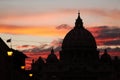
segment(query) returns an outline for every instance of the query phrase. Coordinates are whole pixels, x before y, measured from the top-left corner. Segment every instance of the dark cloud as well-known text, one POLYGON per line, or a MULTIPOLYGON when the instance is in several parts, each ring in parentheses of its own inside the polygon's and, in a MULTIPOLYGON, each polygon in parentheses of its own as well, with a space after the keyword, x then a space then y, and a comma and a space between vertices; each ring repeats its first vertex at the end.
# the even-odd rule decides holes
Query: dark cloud
MULTIPOLYGON (((117 46, 119 46, 120 44, 120 28, 118 27, 103 26, 95 26, 97 27, 92 27, 90 28, 90 32, 94 33, 92 34, 97 34, 95 37, 96 40, 100 40, 102 44, 99 46, 103 45, 114 46, 112 45, 117 46)), ((61 47, 63 39, 56 39, 52 41, 50 42, 52 43, 47 44, 43 44, 39 46, 34 47, 30 49, 24 50, 22 51, 25 52, 38 53, 42 52, 40 53, 45 52, 50 52, 50 51, 53 47, 56 52, 61 50, 61 47)), ((113 48, 115 49, 111 48, 106 48, 111 52, 117 52, 117 54, 120 50, 120 48, 113 48)), ((59 28, 62 29, 62 27, 59 28)))
POLYGON ((49 44, 54 47, 54 48, 58 46, 61 46, 62 44, 63 39, 58 39, 54 40, 49 44))
POLYGON ((41 50, 47 47, 49 45, 47 44, 42 44, 39 46, 39 50, 40 48, 41 50))
POLYGON ((65 29, 69 30, 73 28, 67 24, 62 24, 56 27, 56 29, 60 30, 61 29, 65 29))
POLYGON ((33 48, 22 50, 23 52, 28 53, 26 52, 35 53, 39 53, 46 52, 50 52, 53 47, 55 51, 60 51, 61 49, 62 39, 55 39, 57 40, 53 40, 50 44, 42 44, 39 46, 37 46, 33 48))
POLYGON ((116 40, 113 40, 105 42, 103 43, 106 45, 117 45, 115 46, 120 45, 120 39, 116 40))
MULTIPOLYGON (((120 47, 118 47, 111 49, 113 52, 119 52, 120 53, 120 47)), ((120 55, 120 54, 119 54, 119 55, 120 55)))
POLYGON ((30 46, 31 45, 23 45, 19 47, 26 48, 30 46))
POLYGON ((52 48, 53 47, 43 48, 45 49, 37 47, 30 50, 32 53, 46 52, 50 51, 52 48))
POLYGON ((34 45, 23 45, 15 47, 19 49, 28 48, 34 48, 36 46, 34 45))
POLYGON ((103 44, 106 45, 120 45, 120 27, 114 26, 95 26, 97 27, 92 27, 87 29, 90 30, 90 33, 91 31, 94 36, 97 42, 98 40, 99 42, 96 44, 100 44, 98 43, 100 42, 103 46, 103 44))
POLYGON ((114 27, 104 26, 100 26, 96 28, 100 28, 99 29, 98 33, 97 31, 98 35, 96 38, 103 38, 101 39, 108 38, 119 38, 120 36, 120 27, 112 26, 114 27))
POLYGON ((48 44, 41 44, 40 46, 36 46, 36 47, 24 50, 23 51, 23 52, 27 52, 36 53, 42 52, 50 50, 50 48, 48 44))
MULTIPOLYGON (((103 52, 105 50, 103 49, 107 49, 108 52, 119 52, 120 53, 120 47, 110 48, 112 47, 106 47, 106 48, 99 48, 99 50, 103 52)), ((120 54, 119 54, 119 55, 120 55, 120 54)))

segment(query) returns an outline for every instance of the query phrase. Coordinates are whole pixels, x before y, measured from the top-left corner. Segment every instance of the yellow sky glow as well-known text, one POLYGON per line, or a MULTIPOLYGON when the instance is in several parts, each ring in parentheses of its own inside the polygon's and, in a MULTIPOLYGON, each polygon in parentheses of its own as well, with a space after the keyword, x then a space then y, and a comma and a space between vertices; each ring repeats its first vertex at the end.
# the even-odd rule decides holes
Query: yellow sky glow
POLYGON ((67 31, 68 30, 61 29, 63 30, 57 30, 56 28, 49 26, 47 27, 21 27, 23 28, 18 27, 17 29, 17 27, 15 28, 10 27, 12 28, 8 27, 10 28, 6 27, 8 28, 5 27, 1 27, 0 32, 2 33, 6 33, 19 34, 28 34, 33 35, 46 36, 64 36, 67 31))

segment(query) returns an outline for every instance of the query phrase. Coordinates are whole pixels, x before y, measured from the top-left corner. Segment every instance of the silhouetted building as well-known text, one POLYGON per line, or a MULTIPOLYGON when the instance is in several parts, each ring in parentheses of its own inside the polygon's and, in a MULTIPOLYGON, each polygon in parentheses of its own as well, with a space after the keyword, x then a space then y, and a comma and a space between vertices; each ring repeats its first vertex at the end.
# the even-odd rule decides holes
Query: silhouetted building
POLYGON ((72 30, 68 32, 63 40, 62 46, 62 50, 60 52, 60 60, 58 60, 56 55, 54 54, 54 50, 52 49, 50 54, 48 55, 47 59, 43 61, 44 60, 40 57, 37 61, 33 61, 31 71, 33 72, 34 76, 33 75, 34 80, 120 80, 120 60, 118 57, 114 57, 116 58, 112 60, 111 56, 110 56, 105 48, 103 55, 99 58, 99 52, 97 49, 97 47, 95 39, 91 33, 88 30, 84 28, 82 18, 81 20, 80 13, 78 13, 78 16, 75 22, 75 26, 72 30))
POLYGON ((52 47, 51 54, 49 54, 46 60, 46 62, 47 64, 58 63, 59 59, 58 61, 56 54, 55 56, 54 51, 52 47))
POLYGON ((7 52, 9 49, 9 48, 1 38, 0 39, 0 78, 4 80, 9 80, 10 78, 10 71, 9 70, 10 66, 8 66, 7 56, 7 52), (7 76, 7 77, 6 78, 6 76, 7 76))
POLYGON ((18 80, 25 79, 25 58, 27 58, 27 56, 21 52, 20 51, 9 48, 4 41, 0 38, 0 52, 1 50, 0 54, 1 52, 0 57, 0 73, 1 71, 0 75, 0 79, 5 80, 18 80))
POLYGON ((58 67, 59 69, 59 60, 58 60, 56 55, 54 53, 53 47, 51 50, 51 53, 50 53, 45 61, 40 57, 39 58, 37 61, 32 61, 32 66, 31 64, 32 68, 32 70, 31 68, 32 72, 36 75, 33 76, 35 80, 43 79, 44 80, 55 80, 53 79, 58 78, 59 71, 58 67))
POLYGON ((44 65, 45 64, 43 59, 40 57, 39 58, 37 61, 32 60, 32 70, 35 72, 40 72, 42 69, 44 65))
POLYGON ((113 60, 105 48, 104 52, 99 59, 99 52, 97 49, 97 47, 95 39, 91 33, 86 29, 84 28, 82 18, 81 20, 80 13, 78 13, 78 16, 75 22, 75 26, 72 30, 68 32, 63 40, 61 52, 60 50, 60 59, 58 59, 52 47, 50 54, 48 55, 47 59, 43 59, 42 57, 39 57, 36 61, 32 59, 31 70, 25 70, 25 58, 27 58, 28 57, 21 52, 20 51, 9 48, 1 38, 0 39, 0 73, 0 78, 3 80, 120 80, 120 61, 119 57, 115 56, 113 60))
POLYGON ((102 64, 112 64, 112 60, 110 55, 108 53, 106 49, 105 48, 104 53, 101 57, 100 60, 102 64))
POLYGON ((99 51, 97 49, 96 43, 94 38, 92 34, 87 30, 84 28, 82 19, 80 17, 80 13, 78 13, 78 18, 76 19, 75 26, 72 30, 68 32, 63 41, 62 46, 62 51, 60 51, 60 59, 64 64, 69 66, 69 65, 73 64, 71 65, 75 65, 79 66, 78 65, 82 66, 86 68, 92 66, 90 65, 94 65, 98 63, 99 55, 99 51))
POLYGON ((93 71, 95 65, 96 66, 97 66, 99 59, 99 51, 97 49, 96 43, 94 38, 92 34, 86 29, 84 28, 82 18, 81 20, 80 13, 78 13, 78 18, 76 19, 75 26, 72 30, 68 32, 63 41, 62 46, 62 50, 60 52, 60 60, 66 70, 64 70, 64 74, 65 73, 67 74, 62 75, 62 79, 64 80, 68 79, 72 79, 76 80, 77 78, 80 79, 86 79, 86 80, 90 79, 94 79, 97 77, 93 75, 90 74, 95 74, 92 72, 85 72, 87 71, 91 71, 91 70, 93 71), (84 73, 82 73, 80 72, 84 71, 84 73), (82 74, 82 76, 80 75, 82 74), (87 75, 88 73, 89 75, 87 75), (84 74, 86 75, 83 75, 84 74))

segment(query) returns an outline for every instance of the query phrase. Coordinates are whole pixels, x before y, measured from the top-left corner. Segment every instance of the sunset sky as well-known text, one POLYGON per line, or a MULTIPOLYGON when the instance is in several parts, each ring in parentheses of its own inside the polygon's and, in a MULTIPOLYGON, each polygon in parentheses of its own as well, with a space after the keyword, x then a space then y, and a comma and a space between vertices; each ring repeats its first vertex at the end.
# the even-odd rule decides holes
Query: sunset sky
MULTIPOLYGON (((79 9, 82 20, 83 18, 84 26, 84 27, 90 31, 91 31, 95 38, 99 49, 102 54, 103 49, 107 48, 110 55, 115 56, 120 56, 120 0, 0 0, 0 37, 6 42, 6 40, 11 38, 12 40, 12 48, 22 51, 25 54, 30 57, 27 61, 27 65, 30 65, 31 61, 32 58, 36 59, 40 56, 44 57, 45 59, 50 52, 51 47, 55 47, 54 48, 57 54, 60 49, 60 47, 63 39, 67 32, 71 30, 74 26, 75 20, 77 18, 78 14, 77 14, 79 9)), ((10 43, 6 43, 8 44, 10 47, 10 43)))

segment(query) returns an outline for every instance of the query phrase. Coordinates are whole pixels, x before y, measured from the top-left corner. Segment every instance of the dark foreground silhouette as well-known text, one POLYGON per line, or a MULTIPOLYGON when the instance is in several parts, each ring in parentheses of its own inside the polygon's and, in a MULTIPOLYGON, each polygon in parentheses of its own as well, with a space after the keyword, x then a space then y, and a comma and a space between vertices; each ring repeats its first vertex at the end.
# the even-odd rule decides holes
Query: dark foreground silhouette
POLYGON ((120 80, 120 60, 116 55, 113 60, 105 48, 104 52, 102 56, 99 55, 99 51, 97 50, 97 46, 95 40, 93 36, 89 31, 84 28, 82 18, 81 20, 80 13, 78 13, 78 16, 75 22, 75 26, 72 30, 68 32, 64 39, 62 45, 60 53, 59 51, 60 59, 58 59, 54 52, 54 50, 52 47, 51 51, 46 60, 43 60, 42 57, 39 57, 39 59, 35 61, 33 60, 32 59, 31 70, 26 70, 24 69, 25 63, 25 58, 27 58, 28 57, 21 52, 17 50, 12 49, 7 46, 1 38, 0 39, 0 52, 1 50, 0 57, 0 79, 3 80, 120 80))

